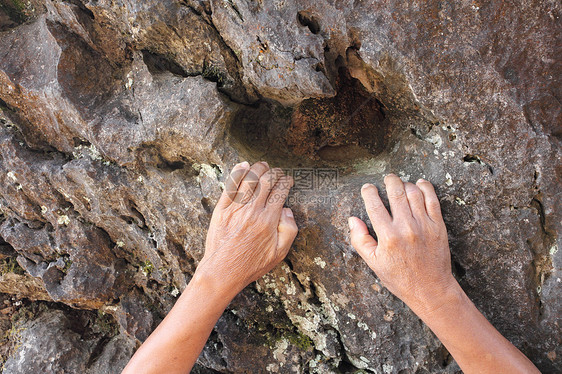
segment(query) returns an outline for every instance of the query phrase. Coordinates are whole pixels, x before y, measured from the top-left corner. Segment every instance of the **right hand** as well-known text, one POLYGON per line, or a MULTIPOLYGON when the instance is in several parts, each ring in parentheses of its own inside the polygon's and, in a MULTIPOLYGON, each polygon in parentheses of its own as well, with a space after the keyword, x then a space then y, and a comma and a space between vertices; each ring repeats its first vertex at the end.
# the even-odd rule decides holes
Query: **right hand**
POLYGON ((225 189, 213 212, 206 240, 205 254, 194 275, 217 279, 221 289, 230 290, 235 294, 268 272, 286 256, 298 230, 291 209, 283 206, 293 184, 293 178, 286 175, 278 168, 270 169, 266 162, 257 162, 251 166, 246 161, 235 166, 226 182, 225 189))
POLYGON ((420 179, 416 184, 404 183, 397 175, 390 174, 384 178, 392 217, 380 199, 377 188, 371 184, 366 184, 362 187, 361 192, 367 212, 377 237, 378 241, 369 234, 366 224, 357 217, 350 217, 351 243, 356 250, 380 279, 385 287, 408 305, 417 313, 429 312, 439 307, 448 291, 457 284, 451 272, 451 261, 446 229, 441 213, 439 201, 431 183, 420 179))

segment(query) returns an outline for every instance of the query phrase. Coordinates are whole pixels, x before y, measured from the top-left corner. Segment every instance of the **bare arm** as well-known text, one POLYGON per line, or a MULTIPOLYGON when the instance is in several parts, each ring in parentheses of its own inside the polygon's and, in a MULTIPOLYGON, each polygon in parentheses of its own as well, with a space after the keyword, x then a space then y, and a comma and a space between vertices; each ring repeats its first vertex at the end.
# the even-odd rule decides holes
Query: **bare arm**
POLYGON ((468 298, 452 275, 447 234, 438 199, 431 183, 421 180, 415 184, 402 182, 400 178, 391 174, 385 180, 392 217, 383 204, 374 185, 366 183, 361 191, 369 217, 379 242, 370 235, 364 222, 354 216, 349 219, 352 245, 391 292, 402 300, 427 324, 447 348, 465 373, 539 373, 535 366, 491 325, 468 298))
POLYGON ((283 175, 281 169, 270 169, 266 163, 260 162, 251 167, 246 163, 236 165, 226 183, 226 188, 213 213, 206 241, 205 254, 191 281, 167 316, 133 356, 123 373, 188 373, 197 359, 218 319, 233 298, 246 286, 268 272, 285 257, 297 233, 297 227, 290 209, 282 207, 293 182, 291 178, 283 175))

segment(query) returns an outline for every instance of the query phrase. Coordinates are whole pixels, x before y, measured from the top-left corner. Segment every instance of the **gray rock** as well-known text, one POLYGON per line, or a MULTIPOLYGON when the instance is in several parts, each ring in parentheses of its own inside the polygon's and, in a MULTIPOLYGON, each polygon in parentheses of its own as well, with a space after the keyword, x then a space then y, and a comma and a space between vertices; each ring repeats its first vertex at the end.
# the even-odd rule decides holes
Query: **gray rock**
POLYGON ((77 314, 67 314, 60 310, 43 308, 39 315, 16 322, 9 335, 13 343, 13 350, 3 366, 3 373, 22 373, 26 372, 57 373, 118 373, 123 369, 134 349, 134 341, 121 335, 117 335, 113 337, 101 335, 87 324, 89 316, 77 314))
MULTIPOLYGON (((34 300, 48 299, 76 308, 104 311, 117 321, 121 334, 97 341, 96 358, 87 358, 93 341, 80 342, 70 359, 57 361, 57 366, 102 372, 122 364, 171 308, 203 256, 206 228, 228 172, 238 160, 265 160, 290 172, 298 182, 287 203, 294 211, 301 230, 286 261, 240 294, 220 319, 201 356, 194 372, 301 372, 454 373, 460 370, 437 339, 403 303, 390 294, 351 248, 346 221, 351 214, 367 219, 358 191, 366 180, 381 186, 383 176, 392 171, 406 180, 429 179, 437 188, 449 234, 455 276, 484 315, 544 372, 562 371, 561 330, 560 171, 560 4, 548 1, 539 3, 472 2, 464 4, 383 2, 209 1, 112 2, 108 1, 37 1, 24 17, 9 18, 3 6, 0 15, 0 155, 0 246, 3 260, 21 266, 0 276, 0 291, 34 300)), ((5 364, 14 372, 32 372, 51 361, 29 357, 46 343, 27 334, 25 350, 5 364)), ((68 343, 80 340, 81 332, 63 332, 50 353, 74 352, 68 343)), ((46 318, 41 335, 52 336, 70 315, 57 312, 46 318)))

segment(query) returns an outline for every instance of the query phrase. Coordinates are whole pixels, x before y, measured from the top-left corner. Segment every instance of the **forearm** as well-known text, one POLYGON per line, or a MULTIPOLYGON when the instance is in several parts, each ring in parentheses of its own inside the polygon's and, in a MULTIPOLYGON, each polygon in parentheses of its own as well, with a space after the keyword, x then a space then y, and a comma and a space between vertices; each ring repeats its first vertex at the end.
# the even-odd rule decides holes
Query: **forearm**
POLYGON ((124 374, 133 373, 189 373, 205 344, 215 324, 236 293, 234 291, 221 289, 213 280, 196 273, 194 277, 182 294, 171 311, 135 354, 123 372, 124 374))
POLYGON ((539 373, 535 366, 515 347, 494 328, 478 310, 466 295, 456 281, 454 286, 449 289, 435 308, 431 307, 431 301, 424 306, 420 305, 413 305, 412 309, 433 331, 453 356, 461 368, 466 373, 539 373))

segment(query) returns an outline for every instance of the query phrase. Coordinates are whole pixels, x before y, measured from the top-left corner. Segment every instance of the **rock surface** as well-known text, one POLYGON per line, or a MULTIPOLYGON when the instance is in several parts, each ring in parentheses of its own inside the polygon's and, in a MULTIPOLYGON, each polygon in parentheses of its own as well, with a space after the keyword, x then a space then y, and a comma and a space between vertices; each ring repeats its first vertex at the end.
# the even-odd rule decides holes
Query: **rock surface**
POLYGON ((282 372, 455 373, 460 370, 438 340, 403 303, 390 294, 350 247, 346 222, 350 213, 367 219, 358 192, 366 180, 381 186, 382 177, 391 171, 412 182, 423 176, 435 184, 449 232, 455 276, 484 315, 545 373, 562 372, 561 289, 561 134, 561 5, 557 1, 421 2, 174 0, 154 1, 0 0, 0 256, 1 328, 7 332, 0 345, 5 372, 117 373, 172 306, 201 259, 206 228, 228 171, 239 161, 263 159, 292 173, 297 183, 289 201, 301 230, 285 262, 237 296, 219 321, 193 372, 282 372))

